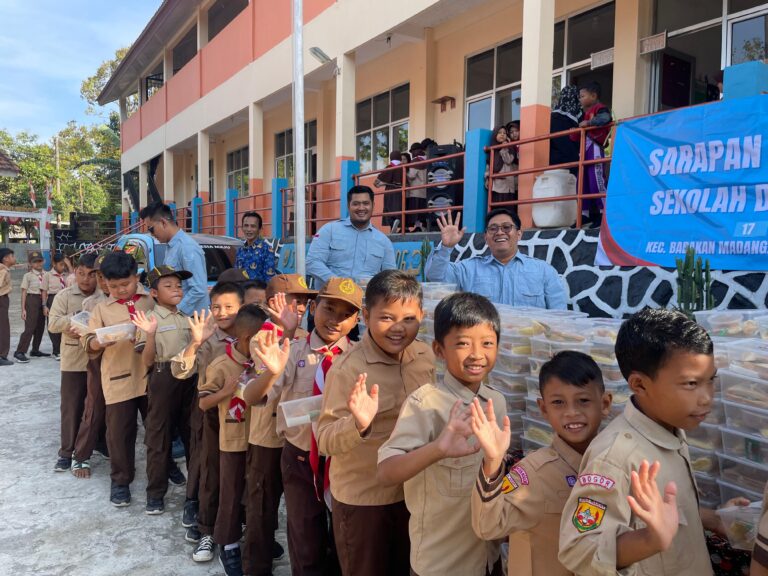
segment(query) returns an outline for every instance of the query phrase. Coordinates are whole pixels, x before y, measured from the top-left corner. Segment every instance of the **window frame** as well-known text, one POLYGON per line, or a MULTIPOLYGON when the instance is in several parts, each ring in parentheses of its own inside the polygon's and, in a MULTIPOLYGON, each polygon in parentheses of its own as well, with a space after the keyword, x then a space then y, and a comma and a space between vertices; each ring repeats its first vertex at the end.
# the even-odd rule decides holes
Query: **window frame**
POLYGON ((379 170, 386 166, 377 166, 376 161, 378 157, 375 152, 375 134, 386 129, 388 153, 392 150, 393 142, 400 129, 404 127, 406 133, 410 134, 410 122, 411 102, 410 81, 392 86, 386 90, 372 94, 356 102, 355 107, 355 156, 357 161, 361 163, 361 172, 367 172, 373 170, 379 170), (397 90, 408 88, 408 112, 406 116, 397 119, 393 118, 394 99, 393 95, 397 90), (387 123, 374 125, 374 101, 387 93, 388 96, 389 108, 389 117, 387 123), (371 110, 370 127, 363 130, 358 130, 358 106, 367 102, 370 103, 371 110), (360 159, 358 140, 366 135, 370 137, 371 154, 370 167, 366 161, 360 159))
MULTIPOLYGON (((293 170, 289 171, 288 166, 294 166, 293 135, 293 127, 274 133, 274 173, 276 178, 285 178, 288 182, 290 187, 294 186, 293 170), (283 154, 278 154, 278 138, 282 136, 284 138, 285 146, 283 154), (285 165, 285 176, 280 176, 280 164, 283 161, 285 165), (287 152, 289 141, 291 152, 287 152)), ((315 142, 311 144, 309 138, 305 138, 305 154, 311 151, 317 151, 317 119, 306 121, 304 126, 305 136, 309 133, 311 128, 314 127, 315 142)), ((308 176, 309 165, 306 161, 307 157, 305 155, 305 182, 310 184, 308 176)))
POLYGON ((238 191, 238 197, 245 197, 249 195, 249 145, 244 146, 227 152, 226 169, 226 189, 233 189, 238 191), (237 162, 234 161, 237 157, 237 162))

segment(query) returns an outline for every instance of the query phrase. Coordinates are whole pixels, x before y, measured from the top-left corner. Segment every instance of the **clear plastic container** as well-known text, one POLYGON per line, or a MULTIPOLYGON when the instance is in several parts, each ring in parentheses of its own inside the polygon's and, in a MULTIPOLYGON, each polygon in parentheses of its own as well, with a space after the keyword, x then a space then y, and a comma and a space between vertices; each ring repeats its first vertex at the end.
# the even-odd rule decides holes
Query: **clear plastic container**
POLYGON ((502 392, 505 398, 506 404, 506 408, 507 412, 521 411, 526 409, 526 397, 525 393, 512 393, 502 392))
POLYGON ((437 358, 435 360, 435 371, 436 375, 443 376, 446 372, 446 365, 444 361, 444 360, 437 358))
POLYGON ((502 333, 499 343, 499 350, 502 352, 520 355, 529 356, 531 353, 530 337, 526 336, 508 335, 502 333))
POLYGON ((707 501, 715 504, 711 506, 706 506, 713 509, 720 505, 720 490, 717 481, 717 477, 712 475, 699 473, 697 471, 694 475, 699 496, 702 502, 707 501))
POLYGON ((434 282, 426 282, 422 284, 423 298, 425 299, 435 300, 439 301, 448 296, 457 292, 458 290, 458 285, 454 283, 434 282))
POLYGON ((745 375, 728 370, 721 370, 718 375, 722 388, 722 396, 723 400, 768 410, 768 383, 764 380, 745 375))
POLYGON ((612 343, 593 342, 590 347, 589 354, 597 363, 612 365, 617 363, 615 353, 615 345, 612 343))
POLYGON ((516 374, 527 374, 530 370, 530 365, 528 360, 528 356, 504 352, 500 352, 497 356, 496 361, 496 369, 507 373, 516 374))
POLYGON ((440 300, 432 300, 425 297, 422 304, 422 308, 424 312, 424 319, 434 320, 434 312, 436 307, 440 300))
POLYGON ((119 342, 133 339, 137 328, 131 323, 124 323, 101 328, 95 330, 95 334, 99 343, 103 345, 106 344, 119 342))
POLYGON ((741 497, 746 498, 752 502, 762 500, 762 492, 755 492, 744 488, 722 479, 717 479, 718 487, 719 485, 721 505, 734 498, 741 497))
POLYGON ((540 449, 545 448, 549 446, 549 444, 544 444, 540 442, 533 440, 529 438, 523 437, 522 440, 522 450, 526 456, 530 453, 540 449))
POLYGON ((589 354, 591 344, 583 340, 579 342, 573 341, 559 341, 550 339, 546 337, 539 336, 531 338, 531 354, 533 357, 540 358, 547 360, 551 359, 556 353, 566 350, 574 350, 589 354))
POLYGON ((689 447, 689 451, 692 468, 696 472, 710 474, 717 474, 719 470, 717 454, 715 450, 703 450, 693 447, 689 447))
POLYGON ((548 423, 538 420, 523 416, 523 425, 525 438, 547 445, 551 444, 554 436, 554 432, 548 423))
POLYGON ((625 409, 625 405, 612 403, 608 416, 603 419, 603 422, 607 424, 609 422, 623 413, 625 409))
POLYGON ((729 362, 727 346, 735 341, 731 338, 715 336, 711 336, 714 350, 714 358, 715 366, 719 369, 725 369, 729 367, 729 362))
POLYGON ((711 424, 720 425, 725 423, 725 411, 723 402, 717 397, 712 400, 710 413, 704 421, 704 423, 711 424))
POLYGON ((289 428, 309 424, 317 420, 321 411, 323 395, 316 395, 289 401, 281 402, 279 405, 285 419, 286 425, 289 428))
POLYGON ((757 325, 759 335, 761 339, 768 340, 768 315, 762 315, 764 316, 759 316, 754 319, 757 325))
POLYGON ((504 393, 526 393, 527 389, 526 378, 529 374, 525 373, 517 374, 495 369, 489 373, 488 378, 489 385, 504 393))
POLYGON ((711 335, 735 338, 753 337, 757 335, 758 331, 758 326, 754 318, 764 314, 764 311, 754 310, 711 310, 693 312, 697 322, 705 328, 711 335))
MULTIPOLYGON (((727 346, 729 362, 730 362, 730 371, 765 380, 768 380, 768 342, 761 339, 746 339, 727 346)), ((766 390, 768 390, 768 383, 766 383, 766 390)))
POLYGON ((523 410, 516 410, 508 412, 507 416, 509 417, 511 430, 514 433, 517 429, 522 435, 523 427, 523 421, 522 419, 525 414, 523 410))
POLYGON ((755 540, 757 536, 762 510, 762 502, 755 502, 747 506, 736 506, 720 509, 716 511, 722 522, 725 528, 728 539, 732 547, 735 549, 750 551, 753 549, 755 540))
POLYGON ((686 431, 686 436, 690 446, 704 450, 718 450, 722 445, 722 440, 719 426, 703 423, 699 427, 690 431, 686 431))
POLYGON ((606 392, 611 392, 613 400, 612 401, 614 405, 625 405, 632 393, 626 381, 621 380, 619 381, 604 381, 606 392))
POLYGON ((593 320, 593 326, 589 333, 589 338, 593 343, 614 346, 616 341, 620 327, 623 323, 623 319, 602 318, 593 320))
POLYGON ((724 407, 726 426, 731 429, 762 437, 768 439, 768 410, 736 403, 731 401, 726 400, 721 403, 724 407))
POLYGON ((768 439, 755 435, 747 434, 724 427, 722 430, 722 447, 724 455, 733 458, 743 459, 758 464, 768 464, 768 439))
POLYGON ((604 380, 611 381, 623 381, 623 377, 620 369, 617 363, 606 364, 598 362, 598 366, 601 370, 604 380))
POLYGON ((525 411, 527 416, 533 418, 544 421, 545 419, 538 405, 536 398, 529 396, 525 398, 525 411))
POLYGON ((763 465, 740 458, 735 458, 723 453, 718 453, 720 478, 741 487, 756 492, 761 492, 768 481, 768 466, 763 465))
POLYGON ((540 397, 539 379, 535 376, 526 376, 527 393, 529 397, 540 397))
POLYGON ((91 315, 89 311, 82 311, 70 317, 70 327, 81 335, 83 335, 87 333, 89 329, 89 323, 91 315))
POLYGON ((549 360, 547 359, 532 357, 532 356, 528 358, 530 368, 530 372, 532 376, 538 377, 542 366, 549 360))

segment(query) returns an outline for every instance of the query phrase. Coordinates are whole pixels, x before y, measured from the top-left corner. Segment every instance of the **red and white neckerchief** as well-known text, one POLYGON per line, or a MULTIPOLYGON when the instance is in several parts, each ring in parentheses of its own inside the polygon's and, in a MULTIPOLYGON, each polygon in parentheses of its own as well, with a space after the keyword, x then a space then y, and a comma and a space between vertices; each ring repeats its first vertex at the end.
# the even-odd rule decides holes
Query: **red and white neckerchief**
POLYGON ((42 287, 43 283, 44 276, 44 272, 40 272, 39 274, 36 274, 37 277, 41 287, 42 287))
MULTIPOLYGON (((310 466, 312 470, 316 496, 320 502, 324 502, 324 496, 329 489, 330 483, 329 473, 331 458, 320 455, 317 442, 314 431, 312 429, 311 440, 311 445, 309 458, 310 466)), ((318 366, 313 383, 313 396, 318 396, 323 394, 324 390, 325 378, 336 356, 340 355, 345 350, 337 344, 330 346, 323 346, 314 352, 324 355, 318 366)), ((309 346, 311 334, 307 336, 307 342, 309 346)), ((350 341, 347 336, 347 343, 350 341)))
POLYGON ((242 375, 252 369, 254 365, 253 361, 249 360, 242 362, 235 358, 233 352, 233 347, 236 342, 226 341, 226 354, 231 360, 243 367, 243 373, 241 373, 240 381, 237 388, 231 398, 228 409, 229 415, 238 422, 242 422, 245 418, 247 406, 243 396, 244 384, 249 378, 247 374, 244 379, 242 375))
POLYGON ((137 312, 135 307, 135 303, 141 299, 141 294, 136 294, 130 298, 126 299, 116 299, 116 302, 127 307, 128 312, 131 320, 135 319, 137 312))
POLYGON ((61 289, 63 289, 67 287, 65 276, 65 275, 54 272, 52 272, 52 275, 58 278, 60 283, 61 289))

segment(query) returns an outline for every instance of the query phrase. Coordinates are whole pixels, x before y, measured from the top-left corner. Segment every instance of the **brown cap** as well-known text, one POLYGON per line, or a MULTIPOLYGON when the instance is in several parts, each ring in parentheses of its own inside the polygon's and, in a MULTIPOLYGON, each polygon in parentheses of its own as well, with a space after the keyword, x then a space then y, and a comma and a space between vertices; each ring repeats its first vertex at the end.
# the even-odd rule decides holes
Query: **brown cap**
POLYGON ((31 263, 36 261, 40 261, 44 260, 42 253, 39 251, 33 250, 28 253, 28 262, 31 263))
POLYGON ((231 282, 236 283, 242 283, 247 281, 250 279, 246 271, 242 269, 238 268, 228 268, 220 273, 217 279, 217 283, 231 282))
POLYGON ((302 294, 315 295, 319 292, 308 288, 306 281, 303 277, 297 274, 280 274, 271 278, 267 286, 267 293, 268 297, 280 292, 288 294, 302 294))
POLYGON ((100 267, 106 257, 110 252, 109 250, 105 250, 100 253, 97 257, 94 263, 94 270, 100 270, 100 267))
POLYGON ((174 276, 178 277, 181 280, 186 280, 192 277, 192 273, 184 270, 177 270, 168 265, 161 265, 156 267, 149 272, 147 276, 147 281, 150 287, 154 285, 157 281, 163 277, 174 276))
POLYGON ((350 304, 359 310, 362 309, 363 296, 364 296, 363 290, 350 278, 336 277, 331 277, 318 293, 318 298, 324 298, 341 300, 350 304))

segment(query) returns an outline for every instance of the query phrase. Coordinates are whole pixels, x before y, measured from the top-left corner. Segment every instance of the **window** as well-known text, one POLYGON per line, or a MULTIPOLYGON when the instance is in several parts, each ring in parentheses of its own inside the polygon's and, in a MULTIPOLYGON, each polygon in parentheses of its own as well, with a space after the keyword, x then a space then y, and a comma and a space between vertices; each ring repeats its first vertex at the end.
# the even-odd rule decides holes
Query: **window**
POLYGON ((522 39, 517 39, 467 59, 466 84, 467 107, 466 112, 466 125, 468 130, 480 128, 493 129, 494 125, 504 124, 520 118, 521 81, 522 65, 522 39))
MULTIPOLYGON (((275 173, 277 178, 284 178, 288 180, 290 186, 294 185, 293 129, 288 130, 275 134, 275 173)), ((313 120, 305 124, 305 151, 315 151, 317 144, 317 121, 313 120)), ((313 172, 311 171, 309 162, 305 162, 305 182, 311 182, 315 180, 313 172)), ((309 154, 307 158, 312 158, 309 154)))
POLYGON ((248 0, 218 0, 208 9, 208 40, 210 41, 217 35, 241 12, 248 6, 248 0))
POLYGON ((405 84, 356 104, 356 156, 361 165, 361 171, 366 172, 371 170, 384 168, 388 163, 390 150, 408 151, 408 133, 409 101, 410 97, 409 84, 405 84))
POLYGON ((237 150, 227 153, 227 189, 234 189, 238 191, 239 197, 247 196, 249 192, 249 148, 247 146, 237 150))

